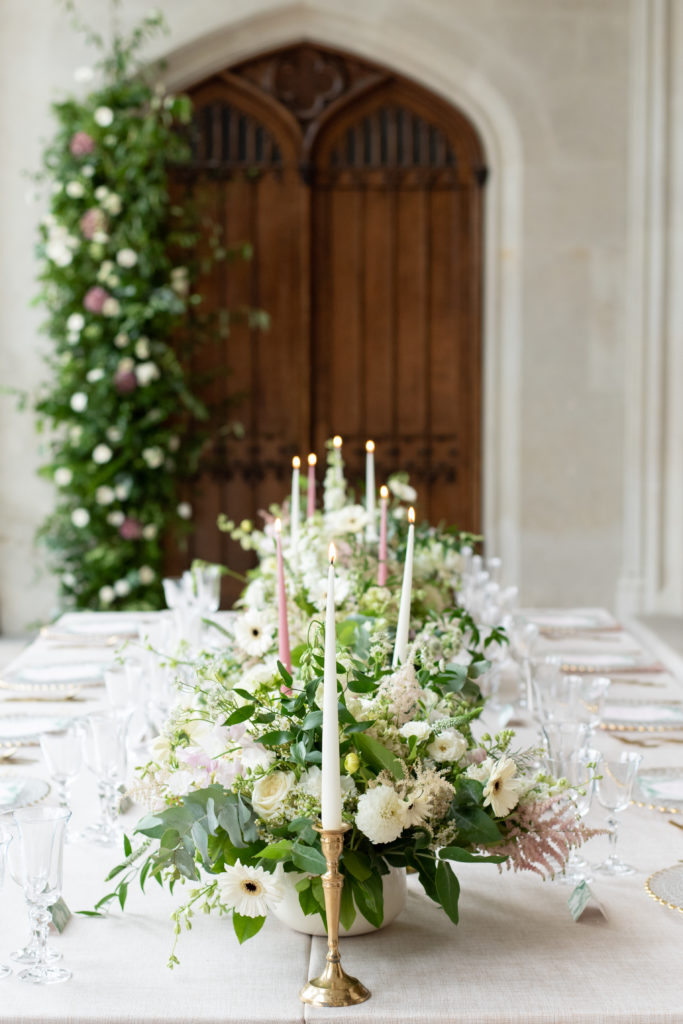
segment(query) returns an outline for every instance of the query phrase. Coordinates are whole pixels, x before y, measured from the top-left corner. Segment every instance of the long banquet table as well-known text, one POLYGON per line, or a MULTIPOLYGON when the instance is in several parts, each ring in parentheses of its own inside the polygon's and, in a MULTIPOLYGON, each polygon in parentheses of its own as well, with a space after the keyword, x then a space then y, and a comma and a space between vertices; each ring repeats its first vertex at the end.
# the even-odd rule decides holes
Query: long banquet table
MULTIPOLYGON (((415 877, 410 877, 407 907, 395 922, 378 933, 341 940, 344 967, 369 987, 373 998, 360 1006, 335 1010, 305 1008, 298 999, 299 988, 323 966, 325 941, 296 933, 270 918, 259 935, 240 947, 228 920, 198 915, 191 933, 180 936, 180 966, 171 971, 165 966, 173 936, 169 915, 177 901, 153 884, 144 897, 132 887, 125 914, 116 909, 103 919, 74 916, 63 933, 50 939, 74 974, 71 982, 43 988, 26 985, 13 976, 0 983, 0 1024, 64 1022, 118 1024, 156 1021, 171 1024, 287 1024, 307 1020, 383 1024, 495 1024, 565 1022, 572 1024, 683 1022, 683 916, 649 899, 643 885, 649 874, 683 860, 683 832, 668 823, 673 816, 635 805, 621 815, 620 853, 638 869, 635 875, 619 879, 596 878, 592 886, 608 917, 592 909, 576 924, 567 909, 568 888, 525 874, 499 873, 494 865, 460 865, 461 923, 457 928, 425 897, 415 877)), ((121 852, 75 843, 66 847, 64 897, 73 911, 87 909, 107 890, 103 878, 121 852)), ((680 699, 682 682, 673 672, 613 675, 614 697, 680 699)), ((26 917, 20 888, 7 878, 0 894, 0 964, 26 938, 26 917)), ((7 689, 0 694, 0 715, 52 712, 80 715, 105 704, 104 688, 89 687, 72 703, 23 702, 7 689)), ((581 638, 543 640, 544 651, 633 651, 643 646, 626 630, 581 638)), ((29 647, 10 667, 95 660, 93 648, 64 648, 42 637, 29 647)), ((632 747, 642 753, 644 767, 683 765, 683 745, 666 740, 683 736, 680 732, 645 734, 657 746, 632 747)), ((84 770, 73 791, 74 826, 78 829, 95 815, 95 783, 84 770)), ((23 747, 12 761, 0 763, 0 772, 46 776, 37 747, 23 747)), ((614 733, 601 732, 596 743, 605 754, 615 756, 627 748, 614 733)), ((606 838, 597 836, 584 848, 589 861, 602 860, 606 852, 606 838)), ((125 816, 130 830, 142 810, 136 807, 125 816)), ((590 824, 602 825, 604 811, 591 812, 590 824)), ((97 660, 112 657, 112 648, 97 650, 97 660)), ((530 741, 534 734, 522 727, 519 738, 530 741)))

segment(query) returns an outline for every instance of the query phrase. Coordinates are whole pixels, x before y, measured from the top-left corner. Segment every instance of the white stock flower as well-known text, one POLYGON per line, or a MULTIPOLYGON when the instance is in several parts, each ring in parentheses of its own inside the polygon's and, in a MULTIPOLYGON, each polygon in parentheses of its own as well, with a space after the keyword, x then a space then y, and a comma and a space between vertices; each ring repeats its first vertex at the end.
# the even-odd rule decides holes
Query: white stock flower
POLYGON ((86 508, 80 507, 74 510, 71 514, 71 520, 74 526, 78 528, 84 528, 90 523, 90 515, 86 508))
POLYGON ((102 314, 106 317, 114 317, 119 315, 121 307, 118 299, 110 296, 104 302, 102 306, 102 314))
POLYGON ((514 761, 510 758, 503 758, 495 763, 483 791, 484 799, 484 806, 491 806, 495 815, 501 817, 509 813, 518 803, 520 791, 523 784, 521 780, 515 778, 517 767, 514 761))
POLYGON ((358 801, 358 808, 355 819, 356 825, 370 840, 373 844, 382 844, 391 842, 399 836, 406 826, 408 817, 408 806, 391 786, 379 785, 363 793, 358 801))
POLYGON ((149 468, 154 469, 159 468, 164 463, 164 451, 158 446, 153 446, 143 449, 142 454, 143 459, 149 468))
POLYGON ((419 743, 423 740, 431 733, 431 727, 428 722, 420 721, 409 721, 400 727, 399 732, 403 737, 407 739, 412 736, 416 736, 419 743))
POLYGON ((71 181, 66 184, 65 189, 66 194, 71 198, 77 199, 82 198, 85 192, 85 189, 82 183, 78 181, 71 181))
POLYGON ((295 776, 293 772, 274 771, 257 780, 254 786, 252 794, 252 802, 254 809, 259 816, 266 819, 274 817, 277 813, 286 797, 295 784, 295 776))
POLYGON ((79 313, 73 313, 67 318, 66 325, 68 332, 79 333, 85 325, 85 319, 83 315, 79 313))
POLYGON ((70 403, 71 409, 75 412, 83 412, 86 408, 88 404, 88 396, 83 392, 76 392, 71 396, 70 403))
POLYGON ((459 760, 467 750, 467 742, 460 732, 451 728, 444 730, 438 734, 426 749, 430 757, 439 762, 451 762, 459 760))
POLYGON ((115 527, 121 526, 125 519, 124 511, 118 510, 114 510, 107 515, 107 522, 111 525, 115 527))
POLYGON ((234 865, 226 865, 223 872, 217 876, 217 888, 219 901, 227 908, 232 909, 242 916, 249 917, 264 917, 271 908, 282 900, 284 892, 280 879, 282 870, 278 867, 272 874, 260 867, 244 866, 238 858, 234 865))
POLYGON ((138 261, 138 255, 132 248, 123 248, 116 253, 116 261, 121 268, 128 269, 135 267, 138 261))
POLYGON ((144 565, 139 568, 139 580, 142 585, 149 585, 153 583, 156 577, 155 571, 150 566, 144 565))
POLYGON ((160 378, 160 371, 157 365, 153 362, 145 362, 139 364, 135 370, 137 381, 142 387, 160 378))
POLYGON ((71 483, 73 476, 72 470, 67 467, 60 467, 55 470, 54 476, 54 480, 57 486, 62 487, 67 487, 71 483))
POLYGON ((115 495, 113 489, 108 486, 104 485, 96 488, 96 500, 99 505, 110 505, 115 499, 115 495))
POLYGON ((105 375, 103 368, 92 368, 86 375, 86 380, 90 383, 96 383, 103 379, 105 375))
POLYGON ((193 512, 192 507, 189 502, 180 502, 177 507, 177 513, 179 517, 183 519, 188 520, 192 517, 193 512))
POLYGON ((366 510, 360 505, 347 505, 333 512, 328 513, 326 520, 327 527, 330 532, 336 535, 348 533, 357 533, 363 531, 369 522, 366 510))
POLYGON ((114 601, 115 597, 115 593, 113 587, 106 585, 99 589, 99 596, 101 603, 106 605, 110 604, 114 601))
POLYGON ((274 640, 273 626, 265 615, 255 609, 251 609, 238 616, 235 620, 233 629, 235 639, 240 648, 248 655, 254 657, 260 657, 268 651, 274 640))
POLYGON ((92 453, 92 460, 98 465, 103 465, 110 461, 113 453, 111 449, 108 445, 101 443, 95 447, 92 453))
POLYGON ((410 485, 400 480, 391 477, 388 482, 388 486, 391 492, 400 500, 409 503, 415 503, 417 499, 417 491, 410 485))
POLYGON ((116 595, 120 597, 124 597, 129 595, 131 590, 129 582, 125 579, 120 579, 115 582, 113 586, 116 595))
POLYGON ((113 123, 114 117, 113 111, 108 106, 99 106, 94 113, 94 119, 96 124, 101 127, 108 127, 113 123))

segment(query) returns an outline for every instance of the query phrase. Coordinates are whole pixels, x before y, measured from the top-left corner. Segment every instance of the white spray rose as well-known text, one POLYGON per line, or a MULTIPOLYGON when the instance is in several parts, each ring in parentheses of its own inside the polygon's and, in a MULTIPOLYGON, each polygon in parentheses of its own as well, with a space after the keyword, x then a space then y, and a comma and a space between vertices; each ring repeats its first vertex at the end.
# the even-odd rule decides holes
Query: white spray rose
POLYGON ((277 813, 283 802, 295 783, 295 777, 293 772, 274 771, 258 779, 255 784, 252 795, 252 802, 257 814, 266 819, 274 817, 277 813))

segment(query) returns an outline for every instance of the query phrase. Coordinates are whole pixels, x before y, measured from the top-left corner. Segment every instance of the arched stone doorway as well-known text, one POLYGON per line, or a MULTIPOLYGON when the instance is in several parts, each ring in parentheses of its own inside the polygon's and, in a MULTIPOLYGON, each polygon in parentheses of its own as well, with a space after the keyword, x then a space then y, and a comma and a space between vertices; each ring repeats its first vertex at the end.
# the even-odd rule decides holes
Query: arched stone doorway
POLYGON ((419 492, 419 514, 435 522, 443 519, 473 530, 481 529, 481 374, 482 189, 486 176, 481 145, 472 124, 456 109, 429 91, 383 68, 320 46, 302 43, 237 64, 188 90, 195 103, 195 155, 185 179, 221 225, 228 243, 253 242, 254 261, 215 268, 203 289, 212 308, 254 305, 269 312, 273 326, 265 333, 235 323, 225 344, 205 352, 201 369, 218 370, 208 392, 214 405, 229 394, 243 396, 231 412, 247 429, 243 441, 216 434, 203 466, 192 554, 240 566, 240 557, 214 527, 219 510, 239 520, 285 495, 291 455, 317 449, 332 432, 344 435, 349 479, 361 479, 364 441, 371 436, 377 444, 378 477, 405 467, 419 492))

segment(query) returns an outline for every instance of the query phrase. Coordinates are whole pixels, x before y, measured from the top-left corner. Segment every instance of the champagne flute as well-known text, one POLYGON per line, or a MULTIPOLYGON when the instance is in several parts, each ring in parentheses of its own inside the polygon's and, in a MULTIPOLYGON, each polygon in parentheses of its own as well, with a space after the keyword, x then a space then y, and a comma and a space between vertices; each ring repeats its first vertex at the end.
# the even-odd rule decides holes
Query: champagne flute
POLYGON ((599 802, 609 813, 607 821, 610 830, 609 839, 611 852, 604 862, 597 866, 596 870, 611 876, 621 876, 635 873, 635 869, 619 858, 616 853, 618 834, 618 824, 617 813, 627 808, 630 802, 632 789, 642 757, 634 752, 624 752, 619 761, 602 759, 601 770, 596 782, 596 792, 599 802))

